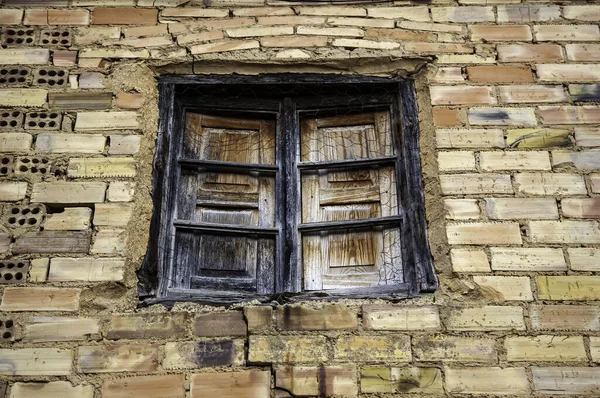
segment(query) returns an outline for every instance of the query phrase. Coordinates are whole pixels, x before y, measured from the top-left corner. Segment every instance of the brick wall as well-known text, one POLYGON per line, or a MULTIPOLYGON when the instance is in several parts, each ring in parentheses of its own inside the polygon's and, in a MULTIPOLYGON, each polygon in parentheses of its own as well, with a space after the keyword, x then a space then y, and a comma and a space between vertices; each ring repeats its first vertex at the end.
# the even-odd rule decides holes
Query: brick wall
POLYGON ((600 395, 600 226, 600 30, 600 6, 583 1, 457 0, 405 1, 375 5, 306 6, 259 0, 119 0, 5 0, 0 12, 3 45, 0 51, 0 296, 0 397, 22 398, 215 397, 367 396, 372 393, 427 396, 488 395, 600 395), (181 303, 170 311, 161 305, 137 309, 136 273, 146 249, 150 214, 151 165, 157 121, 156 73, 164 65, 196 65, 222 59, 225 70, 243 64, 318 65, 330 60, 379 59, 392 56, 429 63, 417 74, 424 148, 437 148, 424 154, 431 241, 441 286, 436 293, 394 304, 382 301, 313 302, 274 307, 248 304, 226 309, 181 303))

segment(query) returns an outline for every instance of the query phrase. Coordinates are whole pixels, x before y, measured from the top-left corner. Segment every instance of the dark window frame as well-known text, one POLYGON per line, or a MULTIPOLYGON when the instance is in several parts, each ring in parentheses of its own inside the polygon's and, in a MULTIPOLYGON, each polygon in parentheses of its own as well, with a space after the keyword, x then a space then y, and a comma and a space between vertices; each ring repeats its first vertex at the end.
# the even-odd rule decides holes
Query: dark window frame
MULTIPOLYGON (((229 304, 253 299, 284 302, 305 299, 376 298, 396 300, 434 291, 438 285, 429 248, 425 215, 423 184, 421 171, 418 115, 414 82, 406 79, 354 76, 280 74, 254 76, 232 75, 215 75, 167 76, 159 78, 159 126, 153 168, 153 196, 154 209, 152 217, 149 243, 145 259, 138 273, 139 282, 138 289, 141 305, 187 301, 217 304, 229 304), (287 181, 276 184, 278 188, 284 186, 294 189, 277 190, 278 215, 287 214, 278 244, 275 278, 275 293, 267 295, 247 294, 220 296, 199 294, 192 292, 170 292, 165 282, 170 274, 169 257, 173 249, 168 244, 176 178, 172 178, 177 167, 178 145, 183 135, 186 109, 232 110, 249 103, 249 99, 219 101, 217 95, 211 97, 195 96, 192 91, 196 87, 252 87, 258 91, 272 87, 313 87, 317 90, 334 91, 346 85, 373 90, 375 86, 391 90, 385 95, 368 95, 360 98, 360 107, 391 105, 397 158, 396 165, 398 192, 402 219, 399 224, 402 241, 402 255, 405 279, 405 284, 325 291, 301 291, 302 265, 298 260, 296 213, 299 209, 299 171, 295 163, 299 136, 298 112, 307 106, 314 108, 314 97, 304 102, 287 99, 269 100, 268 96, 246 107, 247 111, 270 112, 283 101, 284 117, 279 118, 276 141, 279 177, 287 181), (183 94, 189 88, 190 95, 183 94)), ((325 99, 321 107, 329 106, 333 100, 346 107, 358 96, 338 96, 325 99)))

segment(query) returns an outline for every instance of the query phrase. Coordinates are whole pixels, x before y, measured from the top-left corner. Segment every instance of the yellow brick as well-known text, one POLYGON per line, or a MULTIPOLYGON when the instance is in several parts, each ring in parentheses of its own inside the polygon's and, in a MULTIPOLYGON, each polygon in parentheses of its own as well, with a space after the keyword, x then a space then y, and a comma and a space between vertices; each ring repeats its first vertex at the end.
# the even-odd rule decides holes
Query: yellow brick
POLYGON ((109 281, 122 281, 124 274, 125 260, 118 258, 53 258, 50 263, 50 268, 48 276, 48 281, 88 281, 92 282, 109 281))
POLYGON ((0 201, 12 202, 21 200, 25 198, 27 191, 28 186, 27 182, 2 181, 0 184, 0 201))
POLYGON ((595 331, 600 330, 600 308, 591 305, 587 306, 579 305, 537 305, 530 308, 530 318, 532 326, 535 330, 554 330, 569 331, 573 330, 584 331, 593 330, 595 331))
POLYGON ((600 300, 600 276, 594 276, 586 275, 584 276, 538 276, 537 280, 538 286, 538 297, 542 300, 600 300))
POLYGON ((454 272, 474 273, 477 272, 490 272, 491 270, 487 255, 483 250, 451 249, 451 253, 452 267, 454 272))
POLYGON ((533 301, 533 295, 531 289, 529 277, 495 276, 474 276, 473 280, 479 287, 484 296, 493 301, 533 301))
POLYGON ((503 131, 499 129, 436 129, 436 141, 438 148, 504 148, 505 146, 503 134, 503 131))
POLYGON ((499 306, 487 306, 476 308, 466 308, 450 309, 445 322, 447 329, 461 331, 478 331, 501 330, 525 330, 525 325, 523 315, 523 310, 521 307, 499 306))
POLYGON ((483 171, 516 170, 550 170, 551 168, 549 156, 548 152, 480 152, 480 166, 483 171))
POLYGON ((495 346, 495 340, 488 338, 461 337, 453 336, 441 336, 414 336, 412 341, 413 347, 413 354, 415 359, 423 361, 465 362, 491 362, 496 363, 498 358, 495 346))
POLYGON ((270 379, 271 373, 268 371, 241 371, 239 372, 231 372, 207 373, 193 374, 191 377, 190 390, 191 398, 217 397, 222 398, 261 397, 268 397, 270 394, 270 379))
POLYGON ((600 231, 598 222, 594 221, 530 221, 526 223, 526 234, 532 243, 570 243, 587 244, 600 243, 600 231))
POLYGON ((502 223, 476 222, 465 224, 448 224, 446 227, 447 236, 449 244, 493 245, 498 244, 522 244, 520 229, 518 223, 502 223))
POLYGON ((407 307, 402 307, 390 305, 363 305, 363 321, 365 329, 374 330, 387 330, 406 331, 410 330, 423 331, 428 331, 439 330, 441 326, 438 308, 437 306, 407 307))
POLYGON ((0 309, 3 311, 77 311, 79 308, 79 301, 81 289, 75 288, 64 288, 46 287, 42 288, 26 287, 12 287, 10 288, 5 288, 0 309))
POLYGON ((26 153, 30 151, 32 143, 32 138, 31 134, 23 133, 4 133, 0 135, 0 151, 10 153, 12 152, 17 153, 26 153))
POLYGON ((24 348, 15 350, 5 349, 0 349, 0 358, 3 362, 0 366, 0 375, 11 376, 71 375, 71 371, 73 356, 71 350, 66 349, 44 348, 24 348))
POLYGON ((550 368, 532 367, 533 379, 536 392, 542 394, 564 395, 566 394, 575 395, 579 397, 588 397, 597 395, 600 391, 600 368, 582 367, 554 367, 550 368))
POLYGON ((585 271, 600 272, 600 249, 594 248, 568 248, 569 259, 570 258, 571 269, 575 271, 585 271))
POLYGON ((100 230, 96 235, 91 251, 92 254, 124 255, 127 241, 127 236, 124 230, 120 229, 116 229, 114 230, 100 230))
POLYGON ((67 172, 70 177, 82 177, 86 178, 109 177, 136 177, 136 161, 131 158, 121 158, 111 157, 109 158, 73 158, 69 159, 69 164, 67 172))
POLYGON ((481 213, 478 200, 472 199, 445 199, 444 202, 445 218, 449 219, 460 220, 476 219, 480 217, 480 213, 481 213))
POLYGON ((23 64, 30 65, 34 64, 45 65, 49 62, 50 52, 48 49, 35 49, 19 48, 17 49, 0 49, 0 58, 3 64, 14 65, 23 64))
POLYGON ((489 218, 494 220, 517 219, 557 219, 559 218, 556 200, 551 198, 486 198, 486 207, 489 218))
POLYGON ((85 385, 81 384, 74 387, 70 382, 60 381, 53 381, 55 382, 39 383, 24 383, 20 382, 13 384, 11 392, 11 398, 53 398, 57 397, 66 398, 93 398, 94 394, 94 386, 87 384, 85 385))
POLYGON ((130 372, 144 372, 155 371, 158 366, 158 346, 150 344, 137 345, 131 344, 132 345, 79 346, 78 371, 84 373, 130 372))
POLYGON ((513 194, 513 190, 511 180, 509 175, 499 174, 454 174, 450 175, 439 175, 442 191, 446 195, 462 194, 503 193, 513 194))
POLYGON ((522 336, 507 337, 505 341, 505 346, 507 353, 507 360, 511 362, 535 362, 533 361, 548 362, 587 361, 584 345, 583 337, 577 336, 559 336, 541 335, 536 337, 522 336))
POLYGON ((278 368, 276 369, 275 386, 291 392, 296 396, 328 396, 333 395, 347 397, 356 397, 358 389, 356 378, 356 365, 352 364, 347 365, 312 367, 291 366, 278 368))
POLYGON ((17 106, 28 107, 42 107, 46 102, 47 94, 47 90, 39 89, 2 89, 0 92, 0 106, 7 107, 17 106))
POLYGON ((162 398, 185 398, 185 392, 184 386, 185 380, 185 375, 158 375, 131 377, 105 380, 102 387, 102 398, 148 398, 154 396, 162 398))
POLYGON ((327 360, 326 340, 324 336, 313 336, 309 337, 293 336, 249 336, 249 342, 248 361, 260 363, 290 363, 313 362, 321 362, 327 360))
POLYGON ((364 393, 407 393, 434 394, 436 395, 443 394, 442 378, 440 369, 434 368, 426 368, 406 367, 400 368, 394 367, 390 368, 386 367, 362 367, 361 378, 361 391, 364 393))
POLYGON ((510 368, 488 367, 470 367, 468 368, 452 368, 446 369, 446 390, 451 393, 458 394, 480 394, 503 395, 519 395, 528 396, 530 392, 529 382, 525 368, 510 368))
POLYGON ((593 362, 600 363, 600 337, 592 337, 594 336, 590 337, 590 351, 593 362))
POLYGON ((303 306, 291 306, 279 306, 276 313, 277 319, 277 327, 282 330, 330 330, 355 329, 358 327, 356 311, 347 307, 339 305, 325 305, 321 308, 315 309, 303 306))
POLYGON ((79 131, 102 130, 136 129, 139 127, 139 123, 137 119, 138 115, 136 112, 130 111, 124 111, 122 112, 78 112, 75 126, 75 130, 79 131))
POLYGON ((438 160, 439 170, 443 172, 452 171, 475 171, 476 166, 475 161, 474 153, 467 151, 450 151, 448 152, 438 152, 438 160))
POLYGON ((100 338, 100 327, 97 319, 90 318, 42 317, 37 316, 28 318, 23 329, 24 341, 37 343, 42 342, 73 341, 83 341, 87 338, 100 338))
POLYGON ((133 213, 133 205, 128 203, 116 203, 114 204, 99 204, 95 205, 95 210, 93 222, 95 226, 97 226, 126 227, 133 213))
POLYGON ((567 265, 563 253, 561 249, 545 248, 491 248, 492 264, 493 271, 567 271, 567 265))
POLYGON ((92 210, 88 207, 83 207, 79 208, 65 208, 63 212, 59 213, 54 213, 46 215, 46 220, 44 224, 44 230, 87 230, 91 225, 91 220, 92 210))
POLYGON ((104 201, 107 184, 102 182, 65 182, 58 181, 46 183, 34 183, 31 198, 31 202, 51 203, 96 203, 104 201))
POLYGON ((368 336, 362 335, 360 336, 339 336, 334 347, 334 357, 339 360, 347 360, 359 362, 386 361, 411 361, 410 337, 403 335, 384 335, 368 336))

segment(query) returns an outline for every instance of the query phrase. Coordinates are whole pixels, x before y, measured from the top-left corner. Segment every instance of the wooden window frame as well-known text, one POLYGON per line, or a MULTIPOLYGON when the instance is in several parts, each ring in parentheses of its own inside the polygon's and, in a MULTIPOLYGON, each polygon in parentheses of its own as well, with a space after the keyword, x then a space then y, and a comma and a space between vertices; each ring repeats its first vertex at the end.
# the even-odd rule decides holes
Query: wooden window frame
MULTIPOLYGON (((306 299, 371 298, 397 300, 434 291, 438 286, 428 242, 420 157, 418 113, 413 80, 405 79, 355 76, 280 74, 254 76, 232 75, 216 75, 168 76, 158 79, 160 115, 155 157, 153 163, 153 211, 148 249, 142 266, 138 272, 140 305, 159 303, 167 305, 180 301, 188 301, 225 305, 249 300, 289 302, 306 299), (332 93, 347 85, 355 87, 385 87, 388 91, 383 95, 366 95, 355 105, 361 107, 390 106, 396 153, 393 163, 396 167, 400 215, 386 221, 400 228, 403 269, 405 283, 365 288, 342 289, 318 291, 302 291, 302 265, 298 259, 299 245, 298 241, 299 181, 300 171, 296 163, 299 136, 299 114, 305 107, 318 108, 346 106, 359 97, 355 95, 330 97, 319 106, 314 104, 314 99, 293 101, 289 98, 252 100, 243 99, 238 102, 220 101, 218 95, 195 97, 192 90, 196 87, 251 87, 257 91, 267 87, 292 86, 303 87, 311 85, 332 93), (179 144, 184 132, 186 110, 240 110, 251 112, 272 112, 282 102, 284 107, 274 111, 284 116, 279 118, 276 136, 276 152, 277 166, 267 166, 257 172, 277 172, 276 192, 277 202, 276 217, 280 222, 279 238, 277 243, 275 271, 275 293, 266 295, 250 294, 210 295, 189 291, 170 291, 167 283, 171 270, 170 263, 173 250, 170 246, 172 214, 177 178, 172 178, 177 167, 179 144), (181 93, 190 88, 190 95, 181 93), (285 221, 279 218, 286 214, 285 221)), ((365 166, 364 162, 348 161, 346 166, 365 166)), ((357 220, 356 225, 370 222, 357 220)))

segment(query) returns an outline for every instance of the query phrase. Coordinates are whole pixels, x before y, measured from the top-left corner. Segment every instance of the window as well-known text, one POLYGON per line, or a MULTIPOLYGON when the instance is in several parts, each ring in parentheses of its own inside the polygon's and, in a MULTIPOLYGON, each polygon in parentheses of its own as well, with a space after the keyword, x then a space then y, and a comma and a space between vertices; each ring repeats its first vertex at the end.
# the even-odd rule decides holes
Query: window
POLYGON ((166 77, 160 83, 161 118, 154 167, 154 209, 148 253, 139 274, 142 297, 149 302, 179 300, 227 303, 256 298, 268 300, 274 297, 370 297, 401 298, 436 289, 437 284, 427 240, 419 152, 419 140, 414 89, 410 81, 378 78, 301 75, 166 77))

